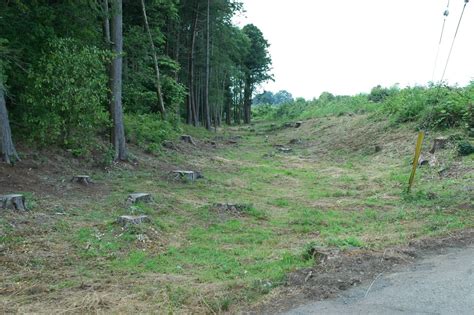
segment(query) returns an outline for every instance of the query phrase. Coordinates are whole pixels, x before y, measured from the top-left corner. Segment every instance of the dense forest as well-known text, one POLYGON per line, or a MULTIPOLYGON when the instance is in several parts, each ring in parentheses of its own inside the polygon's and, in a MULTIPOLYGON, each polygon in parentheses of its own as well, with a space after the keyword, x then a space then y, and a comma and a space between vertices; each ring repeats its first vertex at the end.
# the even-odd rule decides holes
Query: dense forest
POLYGON ((250 123, 252 98, 257 85, 270 79, 271 59, 268 52, 269 44, 260 30, 252 24, 239 28, 232 23, 232 18, 244 10, 239 2, 231 0, 102 0, 58 1, 49 0, 23 1, 0 1, 0 117, 2 137, 1 152, 4 160, 8 162, 19 159, 13 140, 40 146, 58 146, 80 155, 86 154, 98 145, 96 140, 98 135, 112 144, 110 149, 102 144, 101 151, 112 151, 114 160, 127 160, 126 142, 131 138, 129 129, 140 125, 158 132, 148 134, 159 138, 177 127, 181 122, 210 129, 224 124, 250 123))

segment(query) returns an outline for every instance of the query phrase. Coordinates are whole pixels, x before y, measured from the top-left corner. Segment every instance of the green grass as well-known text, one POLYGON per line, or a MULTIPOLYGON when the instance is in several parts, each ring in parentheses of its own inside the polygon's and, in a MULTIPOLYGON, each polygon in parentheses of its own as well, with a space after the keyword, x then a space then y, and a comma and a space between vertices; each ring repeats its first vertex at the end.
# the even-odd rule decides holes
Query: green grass
MULTIPOLYGON (((268 141, 262 136, 235 128, 224 132, 227 137, 230 133, 244 135, 237 147, 229 146, 213 151, 198 150, 195 154, 163 153, 158 163, 141 166, 133 170, 121 169, 97 177, 101 185, 108 185, 110 192, 104 198, 92 200, 82 198, 63 210, 65 215, 47 225, 35 227, 42 231, 30 234, 13 229, 6 218, 0 218, 0 242, 13 250, 26 247, 33 258, 38 243, 53 244, 51 252, 67 252, 70 260, 66 269, 59 257, 28 259, 28 266, 43 270, 41 276, 47 283, 57 267, 64 268, 70 279, 61 279, 50 286, 56 292, 73 292, 81 282, 120 281, 132 288, 127 294, 143 294, 140 308, 149 305, 151 311, 158 302, 161 312, 220 312, 253 302, 283 283, 289 272, 315 264, 305 253, 309 243, 324 247, 381 249, 388 246, 403 244, 414 238, 441 235, 457 230, 474 226, 472 195, 465 187, 472 185, 472 172, 446 178, 439 177, 437 169, 419 168, 412 194, 404 193, 410 170, 411 148, 399 152, 400 143, 391 144, 379 154, 367 153, 374 143, 355 132, 368 121, 339 117, 334 122, 323 120, 305 124, 299 129, 271 133, 268 141), (163 164, 170 168, 189 166, 203 172, 205 179, 192 183, 167 180, 163 164), (141 226, 124 228, 114 223, 116 217, 123 214, 148 215, 153 222, 141 226), (308 145, 299 151, 287 154, 264 155, 277 151, 272 144, 286 143, 295 138, 308 139, 308 145), (151 203, 127 206, 124 199, 132 192, 150 192, 155 200, 151 203), (211 206, 215 203, 235 203, 244 205, 241 215, 216 213, 211 206), (361 150, 354 150, 351 146, 361 139, 366 142, 361 150), (37 234, 46 235, 44 239, 35 239, 37 234)), ((407 138, 407 143, 412 143, 413 133, 406 129, 389 131, 398 133, 394 138, 407 138)), ((208 138, 215 135, 187 127, 186 133, 208 138)), ((31 280, 31 275, 22 275, 6 279, 11 283, 31 280)), ((448 164, 458 165, 461 159, 454 156, 439 157, 448 164)), ((474 160, 470 156, 462 158, 465 168, 473 167, 474 160)), ((383 126, 374 130, 382 138, 387 131, 383 126)), ((267 127, 263 124, 255 126, 257 133, 265 131, 267 127)))

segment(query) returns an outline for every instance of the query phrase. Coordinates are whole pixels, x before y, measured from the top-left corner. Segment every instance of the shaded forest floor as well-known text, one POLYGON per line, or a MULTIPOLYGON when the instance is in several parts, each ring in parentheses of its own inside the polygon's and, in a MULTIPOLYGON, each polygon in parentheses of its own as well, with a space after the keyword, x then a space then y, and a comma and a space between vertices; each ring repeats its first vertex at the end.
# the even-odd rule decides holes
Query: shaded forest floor
MULTIPOLYGON (((0 217, 0 312, 41 313, 202 313, 239 312, 279 291, 298 271, 313 266, 318 258, 311 255, 311 248, 348 255, 354 251, 377 257, 387 249, 424 238, 440 237, 474 227, 474 156, 459 158, 451 146, 437 153, 437 166, 419 168, 412 195, 404 192, 410 171, 416 133, 411 126, 391 127, 385 122, 375 122, 362 115, 310 119, 297 129, 263 122, 250 126, 228 128, 217 133, 195 135, 197 146, 176 141, 174 149, 166 149, 158 156, 148 155, 132 149, 137 163, 115 165, 105 169, 87 168, 79 160, 53 155, 28 154, 23 162, 13 167, 0 165, 0 193, 24 193, 31 211, 23 214, 2 210, 0 217), (125 228, 114 223, 117 217, 126 214, 145 214, 151 218, 151 223, 125 228), (205 177, 195 182, 176 181, 169 173, 174 170, 199 170, 205 177), (152 193, 153 203, 128 206, 125 201, 128 195, 137 192, 152 193), (85 173, 92 177, 94 184, 86 187, 70 182, 71 176, 85 173), (237 211, 227 211, 212 206, 217 203, 243 204, 237 211)), ((428 151, 431 140, 440 133, 426 136, 424 151, 428 151)))

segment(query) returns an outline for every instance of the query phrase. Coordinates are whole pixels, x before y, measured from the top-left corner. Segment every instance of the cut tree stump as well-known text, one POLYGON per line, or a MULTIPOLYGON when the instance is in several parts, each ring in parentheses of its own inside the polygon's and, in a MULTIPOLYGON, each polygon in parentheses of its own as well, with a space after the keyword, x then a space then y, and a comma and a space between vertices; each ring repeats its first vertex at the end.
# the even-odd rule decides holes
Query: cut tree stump
POLYGON ((175 150, 177 149, 175 144, 171 141, 164 141, 162 144, 162 146, 166 148, 171 150, 175 150))
POLYGON ((418 159, 418 164, 419 166, 423 166, 427 165, 431 167, 435 167, 437 163, 437 160, 435 155, 433 153, 432 155, 426 156, 420 156, 419 161, 418 159))
POLYGON ((128 196, 127 201, 130 204, 135 204, 139 202, 148 203, 153 201, 151 194, 147 193, 133 193, 128 196))
POLYGON ((172 172, 174 175, 174 177, 176 180, 181 179, 192 181, 194 181, 198 179, 203 178, 202 174, 198 172, 194 171, 189 171, 177 170, 172 172))
POLYGON ((196 146, 196 144, 192 137, 189 135, 182 135, 181 138, 182 141, 193 145, 196 146))
POLYGON ((27 211, 27 209, 25 203, 25 198, 23 195, 17 194, 12 194, 8 195, 0 195, 0 208, 3 209, 9 209, 21 211, 27 211))
POLYGON ((116 222, 120 225, 126 227, 130 225, 139 225, 139 224, 151 222, 150 218, 148 216, 144 215, 137 216, 123 215, 123 216, 118 217, 116 222))
POLYGON ((430 151, 429 152, 433 154, 438 150, 444 149, 446 146, 448 142, 448 139, 444 137, 439 137, 434 139, 433 145, 430 151))
POLYGON ((93 183, 89 176, 85 175, 76 175, 71 179, 71 183, 72 182, 78 183, 83 185, 88 186, 88 185, 93 183))
POLYGON ((279 151, 283 153, 288 153, 292 152, 292 149, 291 148, 287 148, 281 147, 277 149, 279 150, 279 151))

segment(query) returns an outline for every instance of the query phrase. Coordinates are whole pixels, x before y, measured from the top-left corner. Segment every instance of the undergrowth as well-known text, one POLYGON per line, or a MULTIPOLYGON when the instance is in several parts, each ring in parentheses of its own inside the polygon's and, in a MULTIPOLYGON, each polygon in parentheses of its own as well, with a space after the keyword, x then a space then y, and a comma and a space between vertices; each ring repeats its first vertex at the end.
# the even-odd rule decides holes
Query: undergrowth
POLYGON ((372 89, 371 93, 352 96, 335 96, 327 92, 322 93, 319 98, 307 101, 300 98, 292 102, 277 106, 262 105, 254 107, 254 114, 256 118, 262 120, 285 121, 290 120, 363 113, 371 113, 373 118, 384 119, 389 118, 393 124, 397 124, 409 122, 415 122, 419 128, 441 129, 459 127, 463 128, 469 132, 474 132, 474 81, 464 87, 436 86, 418 86, 402 88, 396 86, 385 88, 378 86, 372 89))

